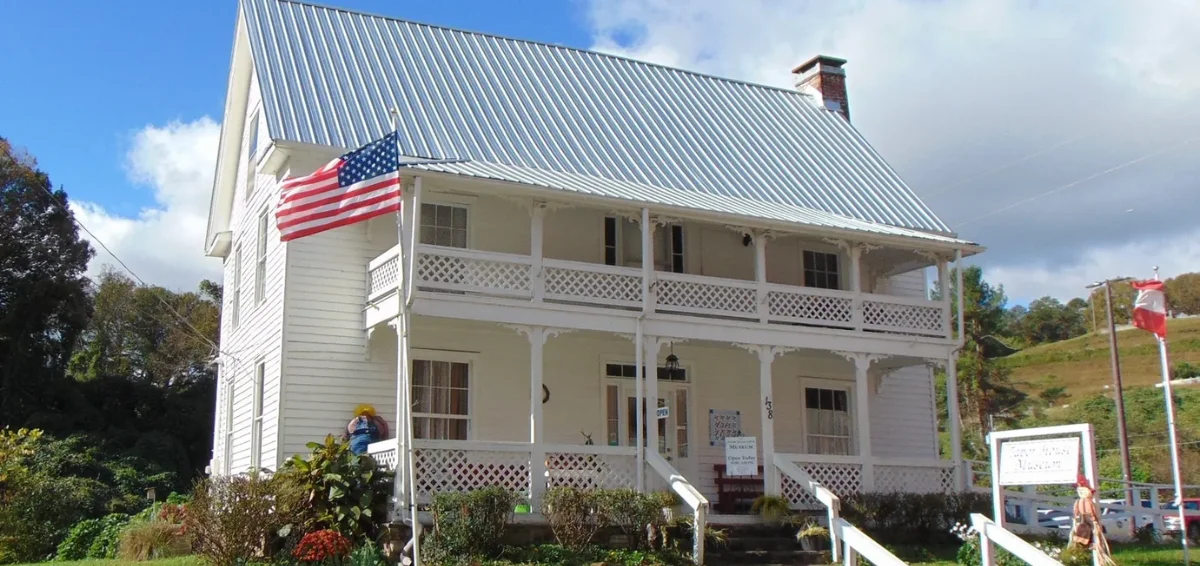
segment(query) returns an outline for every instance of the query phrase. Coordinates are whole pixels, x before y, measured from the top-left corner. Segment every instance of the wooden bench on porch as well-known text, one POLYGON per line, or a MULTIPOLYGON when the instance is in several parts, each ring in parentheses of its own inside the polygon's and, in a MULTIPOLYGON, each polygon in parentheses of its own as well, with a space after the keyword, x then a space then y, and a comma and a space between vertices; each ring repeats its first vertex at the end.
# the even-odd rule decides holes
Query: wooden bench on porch
POLYGON ((717 463, 714 467, 716 475, 715 481, 718 493, 717 512, 723 514, 733 514, 741 512, 749 512, 754 500, 763 494, 763 467, 759 466, 757 475, 752 477, 748 476, 729 476, 726 472, 726 465, 717 463))

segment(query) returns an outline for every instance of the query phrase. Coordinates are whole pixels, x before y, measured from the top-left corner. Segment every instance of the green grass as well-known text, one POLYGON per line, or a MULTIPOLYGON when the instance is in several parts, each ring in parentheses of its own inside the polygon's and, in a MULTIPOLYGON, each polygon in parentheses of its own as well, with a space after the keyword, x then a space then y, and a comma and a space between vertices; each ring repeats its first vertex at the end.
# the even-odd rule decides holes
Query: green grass
MULTIPOLYGON (((148 566, 198 566, 202 563, 199 558, 194 556, 181 557, 140 562, 117 560, 90 560, 41 563, 40 566, 123 566, 127 565, 148 566)), ((17 566, 35 566, 32 564, 26 565, 14 565, 17 566)))
MULTIPOLYGON (((1002 359, 1012 371, 1011 375, 1014 385, 1029 393, 1035 393, 1049 386, 1064 386, 1069 396, 1064 403, 1100 393, 1104 386, 1112 383, 1108 334, 1090 334, 1073 339, 1030 348, 1002 359), (1057 377, 1052 383, 1045 378, 1051 375, 1057 377)), ((1161 372, 1157 345, 1151 333, 1138 329, 1117 332, 1118 350, 1124 386, 1129 388, 1151 386, 1161 380, 1161 372)), ((1172 366, 1178 362, 1200 363, 1200 318, 1169 320, 1168 327, 1169 362, 1172 366)))
MULTIPOLYGON (((1183 563, 1182 549, 1177 545, 1158 545, 1152 546, 1130 545, 1114 545, 1113 552, 1115 561, 1121 566, 1177 566, 1183 563)), ((945 547, 930 549, 923 549, 912 547, 890 549, 902 560, 911 565, 930 566, 956 566, 955 555, 957 547, 945 547)), ((1193 557, 1200 551, 1193 551, 1193 557)))

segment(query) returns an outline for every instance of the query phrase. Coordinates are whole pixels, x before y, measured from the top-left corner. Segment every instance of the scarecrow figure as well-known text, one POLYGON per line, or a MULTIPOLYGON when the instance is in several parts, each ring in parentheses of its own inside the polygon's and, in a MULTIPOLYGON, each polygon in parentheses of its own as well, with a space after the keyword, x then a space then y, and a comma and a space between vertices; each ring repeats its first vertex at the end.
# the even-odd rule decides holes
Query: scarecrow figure
POLYGON ((366 453, 370 444, 388 437, 388 430, 386 422, 376 414, 375 408, 368 404, 362 404, 355 408, 355 416, 347 426, 347 434, 349 438, 351 453, 358 455, 366 453))
POLYGON ((1079 474, 1077 482, 1077 492, 1078 498, 1073 507, 1073 520, 1070 545, 1096 551, 1099 558, 1099 564, 1103 566, 1116 566, 1114 561, 1101 524, 1099 511, 1094 501, 1094 490, 1090 483, 1085 476, 1079 474))

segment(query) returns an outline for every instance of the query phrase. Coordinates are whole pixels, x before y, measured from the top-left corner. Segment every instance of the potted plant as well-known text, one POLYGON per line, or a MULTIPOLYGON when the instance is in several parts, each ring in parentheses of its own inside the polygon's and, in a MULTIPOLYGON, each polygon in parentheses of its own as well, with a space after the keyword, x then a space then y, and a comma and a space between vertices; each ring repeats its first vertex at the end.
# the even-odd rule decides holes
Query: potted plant
POLYGON ((800 530, 796 534, 796 538, 804 551, 816 551, 825 550, 828 545, 829 539, 829 533, 828 529, 820 525, 810 518, 805 521, 801 526, 800 530))
POLYGON ((756 514, 767 524, 786 528, 790 528, 793 522, 791 503, 785 497, 770 495, 764 495, 755 499, 752 504, 751 511, 756 514))

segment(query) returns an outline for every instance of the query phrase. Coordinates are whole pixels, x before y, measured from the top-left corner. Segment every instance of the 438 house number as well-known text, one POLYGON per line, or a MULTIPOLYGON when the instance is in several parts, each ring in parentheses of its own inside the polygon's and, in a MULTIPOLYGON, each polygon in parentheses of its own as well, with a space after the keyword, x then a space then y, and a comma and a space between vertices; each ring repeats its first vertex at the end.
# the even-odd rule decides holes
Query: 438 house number
POLYGON ((773 420, 773 413, 772 402, 769 396, 764 398, 764 407, 765 407, 768 420, 773 420))

